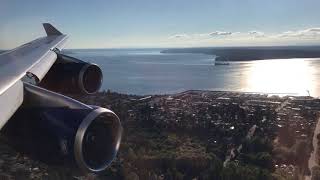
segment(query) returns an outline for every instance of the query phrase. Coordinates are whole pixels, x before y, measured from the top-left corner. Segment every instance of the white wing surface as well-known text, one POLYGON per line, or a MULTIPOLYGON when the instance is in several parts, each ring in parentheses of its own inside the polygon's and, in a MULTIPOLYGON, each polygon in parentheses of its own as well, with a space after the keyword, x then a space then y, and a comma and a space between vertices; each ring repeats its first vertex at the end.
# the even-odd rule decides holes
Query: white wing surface
POLYGON ((3 126, 19 107, 23 101, 23 85, 20 79, 25 76, 27 73, 31 73, 37 77, 40 81, 49 70, 57 58, 56 53, 52 50, 56 49, 61 49, 64 45, 68 37, 60 32, 50 24, 46 23, 43 25, 47 35, 46 37, 39 38, 14 49, 0 54, 0 123, 0 128, 4 127, 3 126))

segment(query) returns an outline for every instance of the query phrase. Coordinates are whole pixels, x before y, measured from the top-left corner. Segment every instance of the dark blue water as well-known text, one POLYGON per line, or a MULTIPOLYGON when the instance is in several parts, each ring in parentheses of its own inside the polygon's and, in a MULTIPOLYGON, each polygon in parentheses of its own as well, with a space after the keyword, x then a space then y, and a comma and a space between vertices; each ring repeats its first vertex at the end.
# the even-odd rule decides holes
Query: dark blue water
POLYGON ((320 62, 315 59, 293 59, 238 62, 234 62, 229 65, 213 66, 213 56, 198 54, 160 54, 161 49, 103 49, 91 50, 67 50, 65 54, 98 64, 103 69, 104 78, 102 90, 110 89, 117 92, 143 95, 148 94, 159 94, 179 92, 192 89, 203 90, 223 90, 270 93, 283 93, 301 95, 307 95, 320 96, 320 62))

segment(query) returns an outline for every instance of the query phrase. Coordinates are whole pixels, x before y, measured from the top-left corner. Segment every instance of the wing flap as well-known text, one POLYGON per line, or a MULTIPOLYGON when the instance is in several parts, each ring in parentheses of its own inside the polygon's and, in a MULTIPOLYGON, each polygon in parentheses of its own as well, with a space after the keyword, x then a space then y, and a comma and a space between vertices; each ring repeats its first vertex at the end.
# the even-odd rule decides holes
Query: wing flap
POLYGON ((30 69, 29 68, 28 72, 31 73, 36 76, 38 81, 41 81, 44 77, 51 67, 55 62, 57 58, 57 54, 55 52, 51 51, 52 52, 48 52, 45 56, 42 57, 41 61, 40 61, 36 64, 30 69))

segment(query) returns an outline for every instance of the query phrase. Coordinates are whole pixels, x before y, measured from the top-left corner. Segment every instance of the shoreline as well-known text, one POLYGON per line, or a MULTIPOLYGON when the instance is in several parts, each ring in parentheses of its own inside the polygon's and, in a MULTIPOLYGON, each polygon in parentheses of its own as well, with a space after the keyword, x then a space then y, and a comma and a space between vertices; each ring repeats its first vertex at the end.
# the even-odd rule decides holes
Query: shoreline
MULTIPOLYGON (((107 89, 97 92, 100 93, 105 93, 109 91, 113 93, 116 93, 129 96, 139 96, 143 97, 152 96, 165 96, 176 95, 186 93, 199 92, 203 92, 222 93, 229 93, 240 94, 257 95, 261 95, 271 97, 269 96, 273 96, 286 97, 284 96, 293 97, 305 97, 318 98, 320 97, 309 95, 304 95, 297 93, 291 92, 293 93, 287 93, 283 92, 283 93, 272 92, 268 93, 266 92, 252 91, 232 90, 224 90, 216 89, 218 90, 212 89, 214 90, 206 89, 199 89, 183 90, 179 90, 170 92, 156 93, 134 94, 125 92, 118 92, 113 90, 107 89)), ((75 95, 70 95, 73 96, 75 95)))
POLYGON ((175 48, 162 50, 161 53, 195 53, 200 54, 213 55, 217 56, 216 61, 248 61, 253 60, 276 59, 280 59, 303 58, 320 58, 320 47, 318 46, 272 46, 270 47, 236 47, 214 48, 175 48))

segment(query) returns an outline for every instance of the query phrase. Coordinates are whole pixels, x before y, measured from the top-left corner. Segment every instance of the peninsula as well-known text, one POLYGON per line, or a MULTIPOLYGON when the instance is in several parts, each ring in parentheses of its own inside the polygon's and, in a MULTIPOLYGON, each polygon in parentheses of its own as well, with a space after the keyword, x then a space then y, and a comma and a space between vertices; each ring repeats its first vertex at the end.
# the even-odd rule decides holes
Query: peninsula
POLYGON ((320 46, 272 46, 268 47, 267 45, 263 47, 219 47, 213 48, 215 47, 209 48, 211 47, 203 48, 175 48, 163 50, 162 49, 161 53, 198 53, 218 56, 216 60, 219 61, 248 61, 255 60, 274 59, 278 59, 301 58, 320 58, 320 46))

